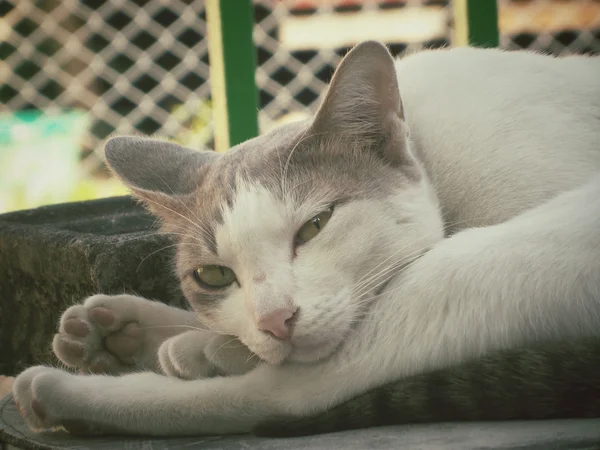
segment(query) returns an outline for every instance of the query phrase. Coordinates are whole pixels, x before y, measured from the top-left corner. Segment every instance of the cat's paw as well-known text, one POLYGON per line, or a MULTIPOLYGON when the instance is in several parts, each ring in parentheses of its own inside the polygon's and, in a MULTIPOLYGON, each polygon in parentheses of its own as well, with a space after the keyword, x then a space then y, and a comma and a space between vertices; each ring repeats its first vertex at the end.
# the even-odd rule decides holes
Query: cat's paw
POLYGON ((51 390, 55 388, 63 381, 63 377, 70 375, 58 369, 42 366, 35 366, 26 370, 16 377, 12 387, 13 397, 15 402, 28 425, 34 430, 39 431, 56 427, 61 425, 61 420, 57 415, 54 407, 50 407, 41 399, 51 390))
POLYGON ((170 338, 161 344, 158 351, 158 358, 162 370, 166 375, 189 380, 196 379, 206 378, 218 375, 216 367, 207 359, 204 353, 204 348, 206 345, 206 333, 191 330, 170 338))
POLYGON ((75 375, 58 369, 44 366, 35 366, 26 370, 16 377, 12 390, 14 400, 26 422, 33 431, 42 431, 63 428, 72 434, 82 435, 121 434, 121 430, 114 426, 108 426, 96 421, 84 419, 84 415, 89 415, 92 408, 84 403, 89 394, 89 388, 82 378, 90 378, 75 375))
POLYGON ((240 375, 248 372, 257 366, 262 360, 239 340, 231 336, 223 335, 214 335, 203 350, 206 357, 222 374, 231 375, 240 375))
POLYGON ((236 338, 224 335, 211 335, 208 340, 206 332, 189 331, 164 341, 158 352, 159 361, 163 372, 167 375, 189 380, 227 375, 239 375, 247 372, 256 366, 259 360, 253 353, 236 338))
POLYGON ((106 373, 115 374, 129 372, 135 369, 149 368, 144 353, 144 330, 139 323, 139 312, 140 304, 137 298, 125 295, 110 296, 106 295, 96 295, 86 299, 82 304, 71 306, 62 315, 58 331, 53 340, 53 350, 57 357, 67 365, 88 373, 106 373))

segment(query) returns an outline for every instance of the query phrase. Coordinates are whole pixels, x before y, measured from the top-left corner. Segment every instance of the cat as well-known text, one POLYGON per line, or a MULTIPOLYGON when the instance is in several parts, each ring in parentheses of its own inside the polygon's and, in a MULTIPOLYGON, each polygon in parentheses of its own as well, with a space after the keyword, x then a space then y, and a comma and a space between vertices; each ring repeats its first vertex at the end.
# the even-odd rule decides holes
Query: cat
MULTIPOLYGON (((177 243, 175 270, 193 312, 129 295, 96 295, 64 312, 52 346, 59 359, 86 375, 40 366, 27 369, 16 378, 12 393, 30 427, 41 431, 60 425, 75 433, 113 433, 176 436, 249 432, 274 418, 315 416, 349 400, 388 392, 391 381, 408 388, 419 380, 484 363, 495 354, 501 364, 514 349, 550 342, 599 342, 600 333, 600 58, 575 56, 559 58, 526 52, 463 48, 419 52, 395 61, 384 45, 371 41, 358 44, 341 62, 317 113, 311 120, 289 124, 241 144, 222 154, 194 151, 169 142, 139 137, 114 137, 105 144, 109 167, 158 218, 177 243)), ((597 379, 587 380, 588 391, 597 396, 597 379)), ((579 346, 573 343, 571 357, 580 363, 579 346)), ((391 412, 401 417, 401 403, 391 412)), ((597 365, 597 346, 590 361, 597 365)))

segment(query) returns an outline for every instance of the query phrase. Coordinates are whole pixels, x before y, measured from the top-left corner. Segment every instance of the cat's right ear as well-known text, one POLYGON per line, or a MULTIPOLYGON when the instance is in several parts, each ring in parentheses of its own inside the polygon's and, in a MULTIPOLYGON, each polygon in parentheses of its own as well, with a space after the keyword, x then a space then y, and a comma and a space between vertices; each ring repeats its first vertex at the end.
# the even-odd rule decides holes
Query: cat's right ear
POLYGON ((202 152, 186 148, 174 143, 148 138, 129 136, 111 138, 105 145, 105 155, 108 166, 125 185, 130 188, 134 196, 142 200, 152 212, 164 218, 171 211, 178 209, 182 203, 181 197, 192 193, 199 185, 207 164, 219 155, 213 152, 202 152))
MULTIPOLYGON (((373 152, 394 166, 414 166, 414 161, 408 150, 408 128, 404 120, 404 112, 398 84, 394 60, 386 47, 379 42, 369 41, 357 45, 346 55, 336 70, 328 90, 313 122, 311 132, 317 136, 324 136, 326 140, 331 136, 338 136, 351 146, 356 145, 363 150, 373 152)), ((346 151, 348 145, 339 146, 346 151)))

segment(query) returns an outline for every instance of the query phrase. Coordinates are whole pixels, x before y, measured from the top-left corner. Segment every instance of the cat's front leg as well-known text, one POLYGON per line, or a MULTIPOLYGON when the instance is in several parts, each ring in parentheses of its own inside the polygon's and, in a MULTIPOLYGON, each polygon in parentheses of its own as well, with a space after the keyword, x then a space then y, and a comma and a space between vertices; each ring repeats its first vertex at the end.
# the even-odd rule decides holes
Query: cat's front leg
POLYGON ((186 379, 195 379, 218 375, 235 375, 244 373, 255 367, 260 360, 234 337, 205 330, 194 312, 184 310, 161 303, 130 295, 95 295, 67 309, 62 315, 58 331, 53 340, 53 349, 58 358, 67 365, 88 373, 109 373, 114 375, 143 370, 149 370, 186 379))
POLYGON ((295 415, 322 408, 338 391, 338 373, 333 370, 320 372, 318 367, 309 366, 293 367, 278 367, 262 365, 244 375, 186 381, 149 372, 130 374, 117 377, 98 375, 76 375, 57 369, 41 366, 30 368, 18 376, 13 387, 13 395, 29 425, 36 430, 44 430, 62 426, 76 434, 105 434, 110 433, 163 436, 238 433, 248 432, 259 423, 274 415, 290 413, 295 415))

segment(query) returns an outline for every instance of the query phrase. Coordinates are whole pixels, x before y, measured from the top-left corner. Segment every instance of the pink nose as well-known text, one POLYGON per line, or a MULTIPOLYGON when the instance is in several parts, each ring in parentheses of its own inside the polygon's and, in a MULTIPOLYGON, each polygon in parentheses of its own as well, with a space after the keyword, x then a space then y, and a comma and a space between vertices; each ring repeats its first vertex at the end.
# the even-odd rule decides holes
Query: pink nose
POLYGON ((296 309, 285 308, 277 309, 262 317, 257 321, 257 329, 270 333, 276 337, 282 339, 288 339, 291 337, 292 325, 292 319, 296 313, 296 309))

